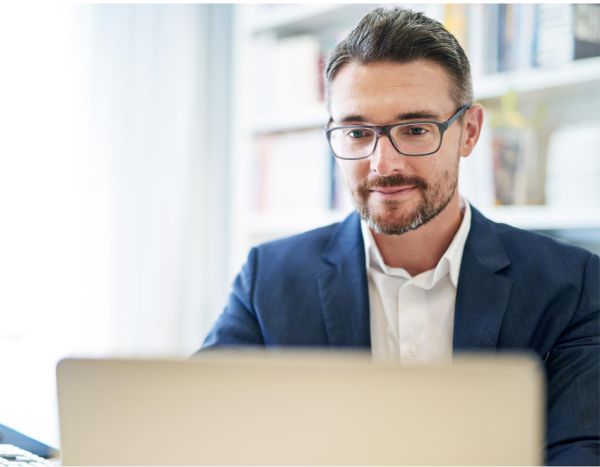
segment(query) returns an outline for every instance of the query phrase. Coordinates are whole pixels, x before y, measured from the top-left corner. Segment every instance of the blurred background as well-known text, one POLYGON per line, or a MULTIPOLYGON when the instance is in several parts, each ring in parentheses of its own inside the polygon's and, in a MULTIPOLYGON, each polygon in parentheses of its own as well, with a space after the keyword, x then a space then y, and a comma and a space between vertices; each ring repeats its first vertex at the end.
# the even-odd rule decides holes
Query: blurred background
MULTIPOLYGON (((16 4, 0 6, 0 195, 0 369, 0 422, 55 446, 59 445, 54 384, 54 365, 63 356, 188 356, 197 349, 224 305, 229 286, 251 245, 342 219, 352 207, 321 132, 326 120, 320 76, 326 56, 359 19, 378 4, 289 4, 81 5, 16 4)), ((400 4, 423 12, 445 24, 461 42, 471 60, 476 100, 486 107, 486 124, 476 152, 461 167, 461 191, 475 206, 493 219, 545 233, 600 253, 600 5, 400 4)))

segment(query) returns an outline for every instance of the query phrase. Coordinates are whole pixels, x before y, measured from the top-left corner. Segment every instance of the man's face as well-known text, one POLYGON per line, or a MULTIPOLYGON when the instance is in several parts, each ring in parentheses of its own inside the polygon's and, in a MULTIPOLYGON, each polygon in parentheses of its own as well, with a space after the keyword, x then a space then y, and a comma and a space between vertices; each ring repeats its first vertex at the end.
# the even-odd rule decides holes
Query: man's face
MULTIPOLYGON (((362 218, 377 232, 391 235, 404 233, 418 228, 439 214, 457 194, 458 169, 461 146, 462 130, 460 121, 455 121, 444 134, 442 145, 436 153, 427 156, 409 157, 399 154, 385 135, 380 137, 375 151, 369 158, 357 160, 337 160, 362 218)), ((450 78, 442 67, 432 62, 420 60, 408 63, 380 62, 364 65, 353 62, 345 65, 338 73, 331 84, 330 93, 331 126, 348 126, 353 124, 384 125, 424 120, 442 122, 450 118, 459 109, 450 96, 450 78)))

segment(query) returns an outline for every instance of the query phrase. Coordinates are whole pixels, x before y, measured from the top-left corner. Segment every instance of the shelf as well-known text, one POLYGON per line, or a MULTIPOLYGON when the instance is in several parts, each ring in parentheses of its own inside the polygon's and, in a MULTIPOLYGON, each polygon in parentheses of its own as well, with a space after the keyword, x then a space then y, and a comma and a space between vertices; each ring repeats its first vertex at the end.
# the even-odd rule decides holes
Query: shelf
POLYGON ((526 70, 508 72, 482 76, 478 79, 474 76, 474 92, 476 100, 494 99, 513 91, 520 94, 547 91, 559 88, 576 88, 586 84, 600 84, 600 57, 578 60, 568 63, 564 67, 552 69, 534 68, 526 70))
POLYGON ((600 229, 600 207, 579 208, 567 207, 531 206, 497 206, 481 209, 483 214, 495 221, 509 224, 521 228, 531 230, 559 230, 582 229, 600 229))
MULTIPOLYGON (((583 229, 600 229, 600 208, 583 208, 579 210, 570 208, 541 206, 497 206, 480 209, 483 214, 495 221, 509 224, 516 227, 529 230, 560 230, 583 229)), ((325 211, 320 213, 291 215, 287 213, 277 214, 273 213, 257 214, 253 215, 248 229, 251 237, 262 240, 266 240, 295 234, 343 220, 350 213, 346 211, 325 211)))

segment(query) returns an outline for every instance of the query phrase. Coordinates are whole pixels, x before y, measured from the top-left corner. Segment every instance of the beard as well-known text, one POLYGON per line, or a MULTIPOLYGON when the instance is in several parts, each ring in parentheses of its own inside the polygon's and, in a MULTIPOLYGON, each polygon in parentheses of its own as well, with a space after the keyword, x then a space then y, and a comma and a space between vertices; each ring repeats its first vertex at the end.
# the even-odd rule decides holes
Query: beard
POLYGON ((418 228, 435 218, 449 203, 457 189, 458 179, 458 164, 451 169, 445 171, 437 184, 429 184, 423 178, 414 176, 405 176, 401 174, 386 176, 376 176, 370 177, 358 185, 352 192, 354 203, 362 219, 366 221, 369 227, 377 233, 388 235, 400 235, 418 228), (410 211, 402 214, 402 210, 407 201, 389 200, 384 200, 382 208, 369 206, 369 199, 372 189, 378 187, 399 187, 402 186, 414 186, 421 196, 417 206, 410 211))

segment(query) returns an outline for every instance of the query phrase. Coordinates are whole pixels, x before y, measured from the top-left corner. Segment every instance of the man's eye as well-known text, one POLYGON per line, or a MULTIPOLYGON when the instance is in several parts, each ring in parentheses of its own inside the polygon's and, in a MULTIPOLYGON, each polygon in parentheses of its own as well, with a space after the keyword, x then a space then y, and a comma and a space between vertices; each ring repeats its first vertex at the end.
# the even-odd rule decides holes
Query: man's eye
POLYGON ((357 139, 361 138, 365 136, 365 131, 362 129, 352 129, 347 132, 347 136, 351 137, 349 138, 357 139))
POLYGON ((410 127, 408 128, 407 129, 407 134, 411 136, 419 136, 423 135, 428 131, 424 128, 422 127, 410 127))

